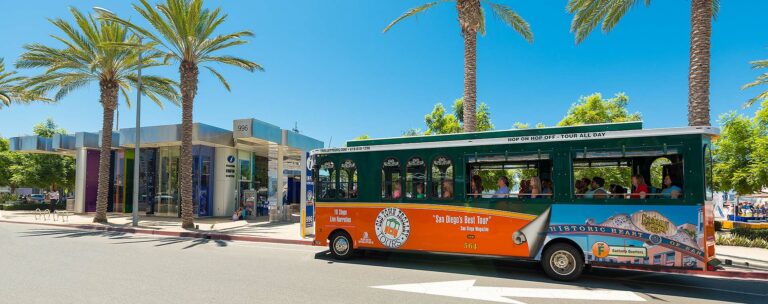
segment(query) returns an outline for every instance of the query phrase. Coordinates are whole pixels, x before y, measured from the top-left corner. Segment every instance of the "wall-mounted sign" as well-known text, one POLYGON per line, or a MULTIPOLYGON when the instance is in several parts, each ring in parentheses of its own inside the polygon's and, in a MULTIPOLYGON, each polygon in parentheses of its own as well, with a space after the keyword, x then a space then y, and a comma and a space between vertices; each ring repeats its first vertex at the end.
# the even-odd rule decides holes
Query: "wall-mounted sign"
POLYGON ((252 126, 253 122, 252 119, 242 119, 233 121, 233 138, 243 138, 252 136, 252 126))

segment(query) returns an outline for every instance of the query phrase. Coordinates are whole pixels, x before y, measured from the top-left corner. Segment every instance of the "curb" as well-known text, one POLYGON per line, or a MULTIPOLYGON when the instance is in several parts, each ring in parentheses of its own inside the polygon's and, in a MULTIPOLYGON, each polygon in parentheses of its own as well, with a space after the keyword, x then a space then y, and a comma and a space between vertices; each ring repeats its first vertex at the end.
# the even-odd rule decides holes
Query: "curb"
POLYGON ((167 236, 217 240, 273 243, 301 245, 313 245, 312 240, 296 240, 273 238, 247 236, 231 235, 218 233, 196 232, 186 232, 164 231, 158 230, 100 226, 84 224, 73 225, 65 224, 22 222, 18 221, 0 220, 0 222, 5 223, 37 225, 73 228, 77 229, 105 231, 128 233, 167 236))
POLYGON ((660 268, 651 270, 637 266, 605 266, 601 265, 599 266, 595 265, 594 267, 609 269, 623 269, 639 271, 643 272, 656 273, 660 272, 667 273, 687 275, 702 277, 725 277, 729 278, 753 280, 753 279, 762 280, 768 280, 768 272, 760 271, 740 271, 720 270, 714 271, 694 270, 670 268, 660 268))

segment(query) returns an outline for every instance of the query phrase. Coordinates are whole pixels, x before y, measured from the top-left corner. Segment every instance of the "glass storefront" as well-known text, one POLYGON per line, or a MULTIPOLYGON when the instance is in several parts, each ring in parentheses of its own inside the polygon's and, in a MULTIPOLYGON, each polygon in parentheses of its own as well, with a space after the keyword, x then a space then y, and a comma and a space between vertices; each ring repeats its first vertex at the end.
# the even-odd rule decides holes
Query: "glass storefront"
POLYGON ((155 206, 154 210, 156 215, 165 216, 180 216, 178 177, 179 165, 180 147, 164 147, 157 150, 157 171, 155 189, 155 206))
POLYGON ((249 217, 258 216, 268 216, 268 197, 267 193, 268 169, 268 159, 250 152, 239 151, 238 156, 238 202, 237 207, 241 206, 247 209, 249 217))
POLYGON ((213 175, 214 169, 213 162, 215 150, 213 147, 199 146, 193 146, 193 194, 196 213, 199 216, 211 216, 212 207, 213 189, 212 184, 214 179, 213 175))

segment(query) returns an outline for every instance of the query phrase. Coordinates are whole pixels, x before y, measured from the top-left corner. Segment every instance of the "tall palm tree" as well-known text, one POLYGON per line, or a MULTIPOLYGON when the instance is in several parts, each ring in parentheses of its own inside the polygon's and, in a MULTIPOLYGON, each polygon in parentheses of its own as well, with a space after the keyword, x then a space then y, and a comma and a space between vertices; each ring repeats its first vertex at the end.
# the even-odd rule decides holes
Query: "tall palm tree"
POLYGON ((17 75, 17 71, 6 71, 5 68, 4 59, 0 57, 0 108, 9 106, 13 103, 28 103, 36 100, 49 102, 50 100, 33 91, 24 89, 22 84, 26 77, 17 75))
MULTIPOLYGON (((688 100, 688 126, 710 126, 710 120, 709 99, 711 31, 712 20, 720 9, 719 0, 691 0, 691 19, 688 100)), ((622 17, 641 0, 569 0, 566 8, 568 12, 574 14, 570 30, 575 34, 576 43, 580 43, 602 22, 601 28, 603 32, 608 32, 613 29, 622 17)), ((642 0, 646 6, 650 5, 651 0, 642 0)))
MULTIPOLYGON (((198 87, 199 66, 202 64, 217 63, 234 66, 250 71, 264 71, 261 66, 251 61, 237 57, 217 54, 221 50, 247 43, 242 37, 254 36, 251 31, 243 31, 213 36, 214 31, 227 19, 227 14, 222 14, 220 7, 213 10, 203 8, 203 0, 167 0, 163 3, 154 6, 145 0, 140 0, 141 5, 133 4, 134 9, 148 21, 157 34, 142 28, 127 20, 114 16, 105 17, 131 27, 157 44, 156 50, 163 52, 166 61, 173 60, 179 63, 180 83, 182 99, 182 138, 179 179, 180 184, 182 228, 193 228, 192 155, 193 105, 198 87)), ((207 70, 217 77, 226 89, 230 91, 230 86, 222 75, 212 67, 204 65, 207 70)))
MULTIPOLYGON (((48 20, 65 35, 51 35, 65 46, 58 48, 35 43, 24 46, 25 50, 16 64, 19 68, 44 68, 43 73, 25 80, 25 86, 35 91, 44 92, 55 91, 54 100, 60 100, 73 91, 85 87, 91 83, 98 83, 100 91, 100 102, 103 108, 103 117, 97 198, 97 207, 94 222, 107 222, 106 216, 110 166, 110 151, 112 144, 112 130, 114 115, 118 100, 118 96, 121 92, 127 105, 130 101, 126 92, 137 86, 138 51, 141 47, 137 36, 130 34, 126 27, 118 23, 103 20, 98 21, 91 16, 87 16, 74 8, 69 8, 75 20, 74 25, 61 19, 48 20), (128 48, 110 46, 115 43, 131 44, 138 47, 128 48)), ((161 97, 177 104, 178 100, 177 84, 171 80, 155 76, 143 75, 142 93, 162 107, 161 97)), ((155 52, 144 52, 143 67, 151 67, 161 65, 162 54, 155 52)), ((154 46, 150 44, 143 47, 148 48, 154 46)))
MULTIPOLYGON (((742 86, 742 90, 758 86, 763 86, 768 84, 768 73, 764 73, 758 76, 757 76, 755 80, 742 86)), ((760 101, 764 101, 768 100, 768 90, 766 90, 756 96, 757 97, 752 98, 745 103, 744 107, 748 107, 752 106, 755 102, 760 101)), ((753 69, 764 69, 768 68, 768 60, 759 60, 751 62, 753 69)))
POLYGON ((441 0, 428 3, 409 10, 389 24, 383 31, 386 32, 396 24, 405 19, 416 15, 442 3, 449 2, 456 2, 456 7, 458 14, 458 19, 464 41, 464 91, 463 96, 464 104, 463 119, 465 132, 474 132, 477 126, 476 117, 476 102, 477 98, 476 75, 477 36, 478 32, 484 35, 485 31, 485 12, 481 3, 487 4, 496 16, 518 33, 529 43, 533 43, 533 34, 528 23, 508 6, 483 0, 441 0))

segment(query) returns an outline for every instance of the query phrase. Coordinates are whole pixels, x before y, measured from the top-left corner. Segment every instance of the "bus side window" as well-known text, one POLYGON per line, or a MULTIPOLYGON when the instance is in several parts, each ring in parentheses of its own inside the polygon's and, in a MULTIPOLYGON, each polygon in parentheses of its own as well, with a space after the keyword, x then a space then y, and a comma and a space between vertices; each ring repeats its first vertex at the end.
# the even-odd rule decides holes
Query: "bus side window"
POLYGON ((432 174, 431 179, 432 189, 431 197, 439 199, 452 199, 454 194, 453 167, 452 159, 442 156, 435 158, 432 163, 431 174, 432 174))
POLYGON ((395 158, 390 157, 385 159, 382 164, 382 173, 381 198, 383 199, 396 200, 402 198, 401 181, 401 170, 399 161, 395 158))
POLYGON ((350 160, 346 160, 341 163, 340 178, 340 193, 341 198, 349 199, 353 199, 357 198, 358 194, 358 177, 356 165, 354 161, 350 160))
POLYGON ((677 199, 682 198, 683 173, 682 158, 677 149, 672 147, 656 148, 609 150, 598 149, 581 152, 576 152, 573 162, 573 177, 575 181, 575 197, 587 199, 603 199, 607 198, 618 199, 677 199))
POLYGON ((335 166, 333 161, 328 160, 321 163, 318 172, 318 191, 316 191, 320 198, 325 199, 331 199, 336 197, 336 171, 335 166))
POLYGON ((413 157, 406 163, 406 197, 410 199, 422 199, 426 198, 426 165, 424 161, 421 157, 413 157))

